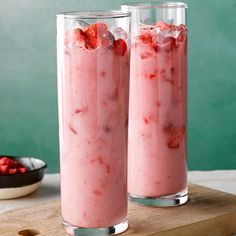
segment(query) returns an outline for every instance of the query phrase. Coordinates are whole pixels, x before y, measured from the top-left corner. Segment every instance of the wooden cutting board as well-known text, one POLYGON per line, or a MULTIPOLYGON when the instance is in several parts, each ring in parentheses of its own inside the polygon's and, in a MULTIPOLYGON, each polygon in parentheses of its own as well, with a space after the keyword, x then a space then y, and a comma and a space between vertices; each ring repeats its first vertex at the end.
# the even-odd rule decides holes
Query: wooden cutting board
MULTIPOLYGON (((129 203, 129 230, 121 235, 128 236, 207 236, 224 236, 236 232, 236 195, 229 194, 200 186, 199 185, 189 184, 190 201, 185 205, 179 207, 165 208, 155 208, 139 206, 129 203)), ((15 236, 19 235, 28 236, 37 235, 42 236, 66 236, 61 226, 60 209, 60 201, 48 202, 32 207, 10 211, 0 216, 0 236, 15 236)))

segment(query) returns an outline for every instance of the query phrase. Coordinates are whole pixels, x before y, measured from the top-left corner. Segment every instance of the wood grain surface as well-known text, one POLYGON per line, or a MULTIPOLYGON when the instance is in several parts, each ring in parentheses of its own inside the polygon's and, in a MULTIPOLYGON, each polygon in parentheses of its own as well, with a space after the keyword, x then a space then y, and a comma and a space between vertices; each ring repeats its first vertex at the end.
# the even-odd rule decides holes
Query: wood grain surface
MULTIPOLYGON (((162 208, 155 208, 140 206, 129 203, 129 229, 122 235, 127 236, 206 236, 224 236, 236 232, 236 195, 229 194, 200 186, 199 185, 189 184, 190 199, 188 203, 180 207, 162 208)), ((1 215, 0 218, 0 236, 15 236, 19 235, 28 236, 37 235, 42 236, 66 236, 61 226, 60 207, 60 201, 54 201, 41 204, 23 209, 14 210, 1 215)))

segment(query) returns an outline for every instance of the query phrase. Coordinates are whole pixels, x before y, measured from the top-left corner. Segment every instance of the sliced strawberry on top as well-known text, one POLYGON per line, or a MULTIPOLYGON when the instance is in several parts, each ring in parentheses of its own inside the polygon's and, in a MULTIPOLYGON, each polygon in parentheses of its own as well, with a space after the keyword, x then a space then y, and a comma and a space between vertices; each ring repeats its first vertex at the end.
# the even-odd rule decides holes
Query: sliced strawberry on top
POLYGON ((171 130, 167 143, 168 147, 172 149, 179 148, 180 144, 181 141, 185 134, 185 127, 180 128, 172 127, 171 130))
POLYGON ((108 32, 108 28, 106 24, 102 22, 98 22, 94 24, 92 24, 90 25, 85 28, 84 32, 86 36, 86 48, 90 49, 94 49, 98 47, 98 46, 101 42, 102 36, 108 32))
POLYGON ((122 39, 117 39, 119 40, 115 40, 113 43, 113 48, 115 53, 120 56, 124 56, 127 50, 127 46, 126 42, 122 39))

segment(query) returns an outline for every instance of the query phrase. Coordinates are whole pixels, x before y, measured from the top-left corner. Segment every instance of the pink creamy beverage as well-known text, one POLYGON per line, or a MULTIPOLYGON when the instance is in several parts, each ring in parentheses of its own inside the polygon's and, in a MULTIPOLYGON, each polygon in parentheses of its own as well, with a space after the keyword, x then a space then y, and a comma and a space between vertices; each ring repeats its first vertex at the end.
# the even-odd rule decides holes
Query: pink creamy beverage
POLYGON ((187 124, 186 120, 187 82, 187 30, 184 20, 175 19, 174 10, 185 10, 185 4, 175 3, 163 3, 159 6, 154 3, 147 8, 142 4, 135 6, 131 5, 128 9, 132 11, 131 58, 130 85, 129 120, 129 144, 128 159, 129 157, 128 188, 130 200, 140 204, 156 206, 171 206, 183 204, 187 201, 187 168, 186 135, 187 124), (146 16, 155 15, 154 19, 148 21, 144 14, 149 11, 153 13, 146 16), (137 26, 135 22, 138 18, 146 23, 140 22, 137 26), (171 17, 173 20, 165 19, 165 16, 171 17), (142 17, 137 17, 140 13, 142 17), (160 21, 158 16, 162 16, 160 21))
POLYGON ((62 215, 66 231, 71 234, 76 235, 97 235, 98 232, 106 234, 116 234, 124 231, 128 228, 127 219, 127 146, 128 110, 129 74, 129 14, 124 14, 120 12, 74 12, 57 15, 58 45, 58 88, 59 110, 60 150, 61 182, 61 193, 62 215), (119 17, 118 21, 114 20, 119 17))

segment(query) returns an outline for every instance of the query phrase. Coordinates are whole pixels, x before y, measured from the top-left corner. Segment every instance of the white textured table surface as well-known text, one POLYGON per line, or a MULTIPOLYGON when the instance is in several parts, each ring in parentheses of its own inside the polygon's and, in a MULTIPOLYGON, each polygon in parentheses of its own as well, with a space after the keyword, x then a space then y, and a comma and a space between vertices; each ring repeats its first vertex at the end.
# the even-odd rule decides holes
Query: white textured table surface
MULTIPOLYGON (((14 209, 31 205, 35 205, 42 202, 50 200, 55 200, 60 198, 60 178, 59 174, 47 174, 43 180, 41 187, 38 191, 26 197, 14 200, 0 200, 0 213, 2 213, 14 209)), ((189 171, 189 182, 195 183, 204 186, 212 188, 223 191, 229 193, 236 194, 236 170, 219 170, 215 171, 189 171)))

